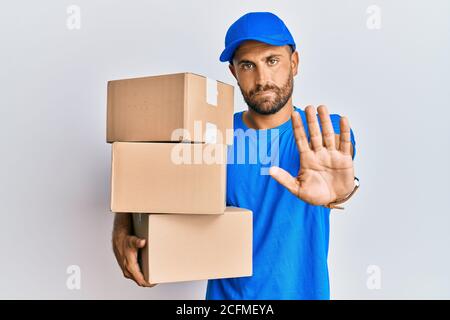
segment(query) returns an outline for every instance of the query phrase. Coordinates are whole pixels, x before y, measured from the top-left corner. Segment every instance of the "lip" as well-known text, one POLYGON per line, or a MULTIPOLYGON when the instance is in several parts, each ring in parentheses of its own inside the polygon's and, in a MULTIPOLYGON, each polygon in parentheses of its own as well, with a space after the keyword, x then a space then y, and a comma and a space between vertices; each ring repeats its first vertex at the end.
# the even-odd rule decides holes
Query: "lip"
POLYGON ((271 90, 267 91, 261 91, 256 93, 255 96, 258 95, 264 95, 273 94, 273 91, 269 91, 271 90))

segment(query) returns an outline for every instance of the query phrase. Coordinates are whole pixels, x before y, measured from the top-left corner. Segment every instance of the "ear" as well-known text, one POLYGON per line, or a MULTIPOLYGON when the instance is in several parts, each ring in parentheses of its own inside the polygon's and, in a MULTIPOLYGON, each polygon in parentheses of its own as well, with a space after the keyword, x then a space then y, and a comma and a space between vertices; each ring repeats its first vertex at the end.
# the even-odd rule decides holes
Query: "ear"
POLYGON ((237 80, 237 78, 235 68, 233 64, 231 63, 229 63, 229 68, 235 79, 237 80))
POLYGON ((293 75, 294 76, 296 76, 298 72, 299 57, 298 52, 299 51, 294 51, 296 52, 292 53, 291 60, 291 67, 293 75))

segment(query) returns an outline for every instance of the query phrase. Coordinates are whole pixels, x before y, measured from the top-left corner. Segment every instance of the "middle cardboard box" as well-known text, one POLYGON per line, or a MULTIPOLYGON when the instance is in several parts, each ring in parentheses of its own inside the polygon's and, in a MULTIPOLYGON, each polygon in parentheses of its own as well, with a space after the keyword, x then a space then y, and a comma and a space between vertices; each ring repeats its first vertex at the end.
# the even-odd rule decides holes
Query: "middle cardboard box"
POLYGON ((223 144, 142 142, 113 142, 112 147, 111 202, 111 212, 199 214, 223 214, 226 206, 226 177, 227 145, 223 144))

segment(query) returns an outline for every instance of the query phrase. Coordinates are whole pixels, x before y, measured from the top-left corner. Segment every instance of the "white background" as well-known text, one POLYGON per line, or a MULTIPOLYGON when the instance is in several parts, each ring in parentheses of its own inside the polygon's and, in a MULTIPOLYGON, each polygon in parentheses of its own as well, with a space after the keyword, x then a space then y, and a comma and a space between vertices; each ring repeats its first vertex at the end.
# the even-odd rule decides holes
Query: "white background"
MULTIPOLYGON (((110 242, 113 217, 109 210, 110 146, 105 142, 106 120, 106 82, 115 79, 189 71, 237 85, 226 64, 218 61, 228 26, 247 11, 272 11, 284 20, 297 42, 300 56, 299 75, 295 78, 294 105, 299 106, 326 104, 331 112, 347 116, 355 133, 357 144, 355 167, 362 186, 344 212, 332 211, 329 263, 332 299, 383 299, 450 298, 449 218, 450 144, 449 41, 450 1, 276 1, 199 1, 13 1, 3 2, 0 14, 0 86, 1 90, 0 129, 2 139, 0 163, 1 230, 0 298, 48 299, 204 299, 206 281, 159 285, 153 288, 141 288, 123 277, 113 255, 110 242), (69 290, 66 284, 70 264, 81 267, 81 290, 69 290), (366 11, 371 4, 381 8, 381 29, 370 30, 366 23, 370 15, 366 11), (69 5, 78 5, 81 11, 81 28, 72 30, 67 25, 69 5), (370 265, 379 266, 382 287, 374 290, 367 286, 370 265)), ((235 109, 244 110, 246 106, 236 85, 235 109)))

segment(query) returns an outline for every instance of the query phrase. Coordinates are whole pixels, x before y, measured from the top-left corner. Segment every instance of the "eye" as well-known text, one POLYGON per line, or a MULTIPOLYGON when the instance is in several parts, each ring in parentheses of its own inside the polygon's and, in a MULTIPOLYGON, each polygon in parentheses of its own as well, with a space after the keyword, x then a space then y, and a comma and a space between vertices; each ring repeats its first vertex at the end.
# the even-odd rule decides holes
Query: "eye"
POLYGON ((278 59, 272 58, 273 59, 269 59, 268 63, 270 64, 268 65, 275 65, 278 61, 278 59))
POLYGON ((249 70, 253 67, 251 63, 244 63, 240 66, 245 70, 249 70))

